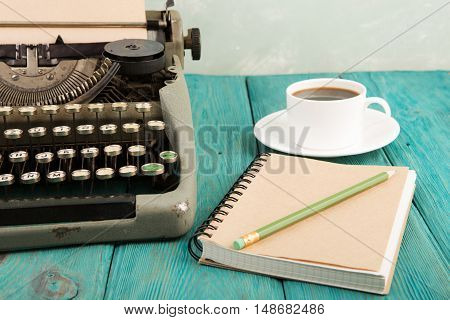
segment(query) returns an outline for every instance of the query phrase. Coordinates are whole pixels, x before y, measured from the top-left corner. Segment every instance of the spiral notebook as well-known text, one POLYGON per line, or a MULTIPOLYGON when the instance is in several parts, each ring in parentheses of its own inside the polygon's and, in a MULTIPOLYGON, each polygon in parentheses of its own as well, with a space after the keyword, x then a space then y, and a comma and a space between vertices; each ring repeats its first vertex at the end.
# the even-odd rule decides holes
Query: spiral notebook
POLYGON ((199 228, 190 241, 189 252, 203 264, 263 274, 276 277, 310 282, 387 295, 390 288, 399 250, 415 187, 416 173, 406 167, 344 165, 309 159, 275 154, 263 154, 256 158, 238 180, 210 216, 199 228), (317 214, 280 231, 273 235, 239 251, 233 249, 232 244, 236 238, 376 174, 388 170, 396 170, 395 175, 387 181, 317 214))

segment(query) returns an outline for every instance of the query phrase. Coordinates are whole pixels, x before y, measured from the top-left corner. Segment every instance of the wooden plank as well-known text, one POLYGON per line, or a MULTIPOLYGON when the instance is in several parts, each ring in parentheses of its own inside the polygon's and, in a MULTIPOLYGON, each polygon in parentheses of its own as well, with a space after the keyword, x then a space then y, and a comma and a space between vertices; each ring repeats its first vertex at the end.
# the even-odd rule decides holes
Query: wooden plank
MULTIPOLYGON (((106 299, 279 299, 284 299, 281 281, 262 276, 198 265, 187 253, 187 241, 192 232, 180 239, 166 242, 140 243, 121 245, 116 248, 106 294, 106 299)), ((252 126, 252 122, 244 78, 240 77, 224 77, 191 76, 187 77, 191 96, 194 124, 196 132, 198 175, 198 206, 195 226, 199 225, 209 214, 256 154, 256 147, 254 139, 249 130, 252 126)))
MULTIPOLYGON (((390 294, 386 298, 392 298, 403 299, 412 298, 449 297, 448 289, 442 287, 442 282, 447 275, 446 266, 443 262, 443 256, 426 225, 414 207, 410 214, 404 241, 401 250, 398 266, 390 294), (427 257, 425 262, 423 256, 427 257)), ((285 104, 285 96, 284 91, 288 84, 303 79, 329 76, 321 74, 313 74, 309 75, 297 75, 266 77, 249 77, 247 82, 251 104, 255 122, 266 115, 281 109, 285 104)), ((293 281, 284 281, 285 292, 287 299, 330 299, 343 297, 349 299, 363 298, 368 299, 380 299, 380 296, 353 291, 293 281)), ((389 165, 390 164, 383 150, 380 150, 357 156, 328 159, 330 161, 342 163, 357 164, 389 165)))
POLYGON ((363 83, 367 86, 369 96, 380 96, 388 101, 392 110, 392 114, 398 121, 401 127, 401 132, 397 140, 385 148, 387 156, 394 165, 408 165, 417 171, 418 177, 414 203, 438 242, 443 251, 448 263, 450 259, 449 218, 450 204, 448 200, 450 175, 450 168, 448 160, 450 156, 449 140, 450 134, 450 73, 441 71, 434 72, 392 72, 358 73, 345 74, 345 78, 355 80, 363 83))
POLYGON ((113 245, 91 245, 87 246, 75 247, 63 249, 52 249, 0 254, 0 299, 102 299, 105 291, 113 249, 113 245))

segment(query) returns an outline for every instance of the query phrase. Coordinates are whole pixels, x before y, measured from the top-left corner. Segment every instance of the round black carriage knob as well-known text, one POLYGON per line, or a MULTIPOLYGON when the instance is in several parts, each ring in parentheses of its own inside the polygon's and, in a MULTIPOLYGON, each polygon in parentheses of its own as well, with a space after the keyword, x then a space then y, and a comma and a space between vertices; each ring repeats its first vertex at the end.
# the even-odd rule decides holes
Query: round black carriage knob
POLYGON ((200 60, 201 56, 201 38, 200 29, 198 28, 190 28, 192 29, 188 29, 188 34, 184 38, 184 45, 185 49, 190 49, 191 51, 191 55, 193 60, 200 60))

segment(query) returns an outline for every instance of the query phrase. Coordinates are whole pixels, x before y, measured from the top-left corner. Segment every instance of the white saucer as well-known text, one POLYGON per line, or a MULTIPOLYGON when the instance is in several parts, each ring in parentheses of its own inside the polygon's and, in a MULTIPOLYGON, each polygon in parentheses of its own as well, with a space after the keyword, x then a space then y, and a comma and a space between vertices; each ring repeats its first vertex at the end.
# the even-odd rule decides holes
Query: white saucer
POLYGON ((379 149, 387 145, 396 139, 400 131, 400 126, 394 118, 388 117, 382 112, 372 109, 368 109, 366 113, 366 117, 364 121, 364 129, 361 141, 356 145, 343 149, 338 149, 332 150, 332 145, 329 150, 323 150, 308 148, 302 148, 301 146, 294 144, 286 138, 290 136, 289 127, 287 120, 286 110, 282 110, 271 114, 258 121, 254 129, 254 134, 259 141, 268 147, 275 150, 290 154, 314 157, 335 157, 355 155, 364 153, 379 149))

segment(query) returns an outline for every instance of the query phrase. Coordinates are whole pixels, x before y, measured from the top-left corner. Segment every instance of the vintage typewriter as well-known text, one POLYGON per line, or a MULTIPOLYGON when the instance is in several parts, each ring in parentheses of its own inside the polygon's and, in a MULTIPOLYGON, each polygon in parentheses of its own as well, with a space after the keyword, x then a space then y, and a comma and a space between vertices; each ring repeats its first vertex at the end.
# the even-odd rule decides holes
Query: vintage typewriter
MULTIPOLYGON (((193 60, 200 59, 200 34, 198 29, 190 29, 184 37, 179 13, 168 8, 174 4, 170 0, 165 11, 146 11, 142 0, 127 1, 127 17, 131 15, 130 11, 143 10, 127 21, 122 21, 120 5, 109 13, 103 8, 115 6, 115 1, 93 1, 76 1, 78 9, 68 8, 64 15, 83 20, 87 10, 98 10, 106 16, 116 15, 118 21, 15 21, 13 15, 20 10, 14 7, 17 2, 5 1, 7 8, 0 8, 0 16, 10 9, 0 22, 0 34, 9 37, 43 33, 46 42, 48 33, 56 37, 54 42, 46 43, 27 38, 8 43, 0 42, 0 251, 62 245, 177 237, 188 231, 193 222, 196 205, 195 148, 189 97, 183 73, 184 51, 190 48, 193 60), (94 33, 97 39, 84 43, 83 38, 92 39, 94 33)), ((46 6, 56 5, 54 0, 39 1, 38 11, 45 17, 46 6)), ((32 7, 38 5, 33 1, 20 1, 27 3, 32 7)))

